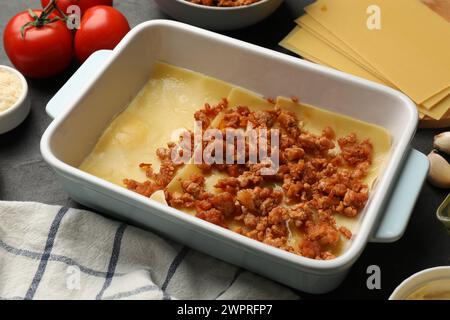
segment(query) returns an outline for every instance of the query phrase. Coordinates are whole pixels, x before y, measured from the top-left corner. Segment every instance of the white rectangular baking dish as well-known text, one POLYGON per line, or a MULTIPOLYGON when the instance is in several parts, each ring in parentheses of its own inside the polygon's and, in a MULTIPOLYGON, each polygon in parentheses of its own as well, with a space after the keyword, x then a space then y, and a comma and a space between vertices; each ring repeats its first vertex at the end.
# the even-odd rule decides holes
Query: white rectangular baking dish
POLYGON ((92 55, 48 104, 47 111, 54 119, 42 137, 41 150, 43 157, 56 172, 65 190, 78 202, 131 223, 154 230, 181 243, 256 272, 297 289, 312 293, 324 293, 337 287, 360 254, 368 241, 388 242, 398 239, 403 233, 428 168, 428 162, 425 156, 410 148, 410 142, 416 129, 418 117, 415 105, 406 97, 395 90, 355 77, 292 57, 181 23, 162 20, 141 23, 131 31, 113 51, 100 51, 92 55), (123 110, 145 83, 156 59, 212 76, 260 93, 266 96, 299 96, 304 102, 385 127, 391 134, 392 146, 389 158, 360 218, 360 225, 350 246, 343 254, 334 260, 318 261, 294 255, 258 242, 158 203, 77 169, 81 162, 89 153, 114 116, 123 110), (397 179, 403 168, 403 174, 397 179))

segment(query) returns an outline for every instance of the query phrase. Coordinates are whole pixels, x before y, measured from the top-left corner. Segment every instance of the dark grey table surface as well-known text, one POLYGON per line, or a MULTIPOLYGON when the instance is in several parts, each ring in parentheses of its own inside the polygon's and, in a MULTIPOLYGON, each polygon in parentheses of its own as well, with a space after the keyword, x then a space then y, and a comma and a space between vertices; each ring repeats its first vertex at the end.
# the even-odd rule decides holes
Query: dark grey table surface
MULTIPOLYGON (((426 183, 421 192, 405 234, 399 241, 391 244, 377 244, 369 243, 344 282, 338 289, 326 295, 316 296, 302 294, 303 297, 313 299, 361 299, 386 299, 397 285, 409 275, 426 268, 442 265, 450 265, 450 238, 445 229, 435 217, 435 211, 448 192, 434 188, 426 183), (367 275, 366 270, 369 265, 378 265, 381 270, 381 290, 369 290, 366 285, 367 275)), ((21 201, 32 201, 78 207, 76 203, 72 201, 62 189, 54 174, 42 159, 39 149, 40 138, 51 120, 45 113, 45 105, 76 69, 75 64, 70 71, 56 78, 45 80, 29 80, 30 94, 32 105, 31 113, 22 125, 8 133, 0 136, 0 200, 21 201)), ((225 33, 230 36, 271 49, 286 52, 277 44, 294 26, 293 20, 301 14, 304 6, 313 0, 286 0, 285 4, 269 18, 263 22, 243 30, 225 33)), ((147 20, 159 18, 169 18, 161 12, 152 0, 122 0, 116 1, 116 7, 124 13, 132 26, 147 20)), ((40 1, 35 0, 19 1, 0 0, 0 34, 2 35, 6 24, 13 15, 27 8, 38 8, 40 1)), ((419 130, 414 138, 413 147, 425 153, 431 151, 433 135, 442 130, 419 130)), ((11 65, 3 49, 3 35, 0 47, 0 64, 11 65)))

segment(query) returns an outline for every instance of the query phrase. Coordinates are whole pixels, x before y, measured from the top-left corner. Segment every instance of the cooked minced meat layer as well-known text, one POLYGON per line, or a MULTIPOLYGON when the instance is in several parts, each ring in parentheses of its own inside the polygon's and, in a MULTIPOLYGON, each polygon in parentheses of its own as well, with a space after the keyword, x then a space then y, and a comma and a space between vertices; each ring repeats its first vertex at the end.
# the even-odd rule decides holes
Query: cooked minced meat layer
POLYGON ((208 6, 229 7, 243 6, 252 4, 261 1, 259 0, 187 0, 187 1, 192 3, 197 4, 208 6))
MULTIPOLYGON (((373 147, 369 140, 360 141, 356 135, 352 133, 343 137, 336 137, 332 128, 326 126, 320 135, 315 135, 302 128, 302 121, 293 113, 274 106, 273 110, 263 111, 251 111, 246 105, 228 109, 228 101, 224 99, 219 105, 212 106, 208 104, 194 114, 194 118, 203 122, 203 128, 208 128, 215 117, 223 110, 224 116, 218 127, 222 132, 225 141, 227 128, 245 129, 249 123, 255 129, 279 130, 280 142, 280 168, 274 175, 262 175, 261 171, 267 164, 251 164, 246 154, 246 164, 198 164, 201 173, 180 181, 182 192, 170 192, 165 188, 174 177, 179 167, 169 159, 175 143, 168 144, 168 148, 161 148, 156 151, 161 163, 160 173, 154 173, 150 164, 140 164, 149 179, 143 183, 127 179, 123 182, 129 189, 148 197, 157 190, 164 190, 168 204, 174 208, 194 210, 197 217, 225 228, 229 228, 231 224, 240 226, 232 230, 248 237, 295 254, 315 259, 330 259, 334 258, 343 238, 351 239, 352 233, 347 228, 337 226, 334 216, 339 215, 355 218, 364 207, 368 199, 369 187, 363 182, 372 163, 373 147), (205 190, 205 178, 214 173, 214 169, 224 173, 226 177, 219 180, 215 186, 220 192, 214 193, 205 190), (301 236, 298 242, 289 241, 294 233, 301 236)), ((246 151, 249 148, 246 140, 246 151)), ((235 160, 240 155, 235 154, 235 160)))

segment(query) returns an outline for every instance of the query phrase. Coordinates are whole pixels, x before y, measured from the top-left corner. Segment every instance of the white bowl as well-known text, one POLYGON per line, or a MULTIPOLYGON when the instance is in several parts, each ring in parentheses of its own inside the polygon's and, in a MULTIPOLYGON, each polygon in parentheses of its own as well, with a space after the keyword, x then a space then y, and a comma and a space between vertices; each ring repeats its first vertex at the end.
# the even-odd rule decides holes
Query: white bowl
POLYGON ((5 69, 13 73, 18 76, 21 81, 22 87, 22 93, 21 95, 14 105, 13 105, 8 109, 0 113, 0 135, 9 131, 15 128, 23 122, 29 113, 30 109, 30 102, 28 96, 28 87, 27 82, 23 75, 18 71, 8 66, 0 65, 0 69, 5 69))
POLYGON ((162 10, 167 14, 178 20, 200 27, 213 30, 232 30, 246 27, 254 24, 264 19, 273 13, 281 4, 284 0, 262 0, 256 3, 250 5, 235 7, 216 7, 194 4, 185 0, 155 0, 162 10))
POLYGON ((422 287, 427 286, 431 290, 442 290, 442 287, 448 285, 448 287, 446 290, 450 291, 450 266, 442 266, 440 267, 436 267, 424 270, 415 274, 414 274, 405 280, 397 287, 389 298, 389 300, 405 300, 412 294, 422 287))

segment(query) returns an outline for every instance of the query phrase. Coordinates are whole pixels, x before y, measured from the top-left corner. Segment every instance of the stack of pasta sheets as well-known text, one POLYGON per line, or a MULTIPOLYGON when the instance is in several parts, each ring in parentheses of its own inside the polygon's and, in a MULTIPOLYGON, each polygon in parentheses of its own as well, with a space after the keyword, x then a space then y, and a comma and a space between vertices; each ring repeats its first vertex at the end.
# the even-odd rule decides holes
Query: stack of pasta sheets
POLYGON ((302 56, 306 59, 376 82, 386 85, 401 91, 411 98, 417 105, 421 119, 430 119, 439 120, 450 116, 450 24, 444 19, 419 0, 319 0, 305 8, 306 14, 296 20, 297 26, 280 44, 284 47, 302 56))

